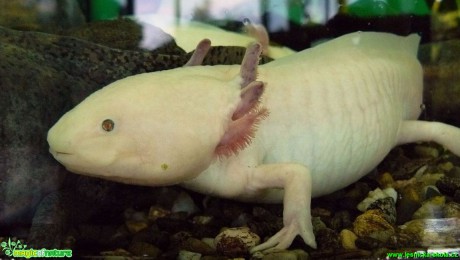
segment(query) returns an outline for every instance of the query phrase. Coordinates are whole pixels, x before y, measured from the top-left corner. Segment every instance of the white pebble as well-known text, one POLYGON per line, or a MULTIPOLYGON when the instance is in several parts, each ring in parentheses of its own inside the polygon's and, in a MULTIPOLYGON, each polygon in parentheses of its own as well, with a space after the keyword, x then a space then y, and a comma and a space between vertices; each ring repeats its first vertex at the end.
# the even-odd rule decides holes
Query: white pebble
POLYGON ((382 190, 379 188, 369 192, 368 196, 362 201, 357 205, 358 210, 362 211, 360 212, 365 212, 370 205, 377 200, 382 199, 387 197, 391 197, 396 203, 397 197, 397 193, 395 189, 391 187, 382 190))

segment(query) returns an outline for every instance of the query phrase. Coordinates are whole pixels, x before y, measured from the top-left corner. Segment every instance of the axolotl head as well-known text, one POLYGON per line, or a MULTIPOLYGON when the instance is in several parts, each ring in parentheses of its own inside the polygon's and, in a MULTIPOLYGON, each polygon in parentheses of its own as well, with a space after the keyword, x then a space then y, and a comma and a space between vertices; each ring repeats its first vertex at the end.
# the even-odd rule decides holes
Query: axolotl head
POLYGON ((248 144, 255 131, 256 124, 266 115, 267 111, 259 106, 259 99, 265 89, 262 82, 255 81, 242 88, 229 71, 238 74, 238 66, 215 67, 199 66, 179 68, 173 70, 136 75, 117 81, 94 93, 63 116, 48 132, 48 140, 51 154, 71 172, 98 177, 121 182, 142 185, 164 185, 175 184, 193 178, 208 167, 219 156, 231 156, 248 144))

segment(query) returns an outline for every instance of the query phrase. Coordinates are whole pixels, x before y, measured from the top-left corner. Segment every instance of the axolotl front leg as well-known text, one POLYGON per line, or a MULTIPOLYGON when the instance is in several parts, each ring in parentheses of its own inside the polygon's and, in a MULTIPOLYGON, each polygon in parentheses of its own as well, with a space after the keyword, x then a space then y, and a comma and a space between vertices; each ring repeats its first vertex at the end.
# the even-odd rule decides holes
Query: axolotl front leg
POLYGON ((311 173, 309 168, 301 164, 291 163, 267 164, 262 164, 255 167, 248 167, 247 161, 240 161, 236 160, 231 162, 221 162, 211 167, 196 178, 182 184, 187 188, 212 195, 237 199, 250 202, 252 201, 262 203, 277 203, 283 197, 283 221, 284 227, 265 242, 252 248, 250 252, 263 251, 270 251, 288 248, 296 236, 300 235, 306 244, 316 249, 316 244, 311 219, 311 202, 312 186, 311 173), (224 164, 225 171, 221 171, 224 164), (219 174, 214 174, 214 171, 219 172, 219 174))
MULTIPOLYGON (((311 219, 311 202, 312 186, 310 170, 306 166, 299 164, 281 163, 279 164, 271 164, 261 165, 248 172, 248 177, 243 179, 247 180, 245 193, 250 194, 266 194, 260 201, 267 200, 270 202, 270 196, 266 196, 267 189, 284 189, 284 194, 283 203, 284 207, 283 212, 283 221, 284 227, 277 233, 267 241, 251 249, 252 252, 270 249, 284 249, 290 246, 296 236, 300 235, 308 246, 316 248, 316 244, 311 219)), ((242 79, 241 86, 243 88, 256 80, 257 76, 257 67, 262 48, 259 43, 248 46, 241 66, 240 75, 242 79)))
POLYGON ((250 175, 247 188, 250 190, 257 190, 262 192, 268 188, 278 188, 284 190, 284 194, 283 203, 284 207, 283 212, 283 221, 284 227, 267 241, 251 249, 251 252, 260 251, 268 249, 284 249, 290 246, 296 236, 300 235, 308 246, 316 248, 316 244, 311 219, 311 204, 312 184, 310 171, 306 166, 299 164, 292 164, 287 163, 283 164, 270 164, 258 166, 250 175))
MULTIPOLYGON (((268 189, 284 189, 283 206, 283 221, 284 227, 266 242, 251 249, 252 252, 270 249, 284 249, 290 246, 296 236, 300 235, 308 246, 316 248, 316 244, 311 219, 311 202, 312 186, 310 170, 306 166, 299 164, 282 163, 278 164, 271 164, 261 165, 255 168, 252 172, 248 173, 246 188, 249 193, 264 193, 268 189)), ((243 87, 250 84, 256 80, 258 60, 261 53, 261 45, 257 44, 253 44, 247 48, 241 67, 240 73, 242 80, 241 85, 243 87)), ((266 199, 270 200, 270 195, 260 199, 262 200, 266 199)))
MULTIPOLYGON (((256 43, 248 46, 241 66, 239 83, 242 90, 241 97, 244 102, 240 103, 233 115, 230 130, 225 135, 216 149, 218 156, 230 157, 229 161, 220 161, 195 179, 183 183, 184 186, 193 190, 219 196, 244 200, 270 203, 277 202, 283 197, 284 207, 283 216, 284 228, 264 243, 253 248, 252 252, 270 249, 284 249, 288 247, 296 236, 300 235, 306 243, 312 247, 316 247, 311 220, 310 206, 312 190, 310 170, 304 165, 292 163, 264 164, 248 168, 245 155, 233 157, 231 155, 242 145, 238 140, 241 133, 248 131, 247 126, 254 124, 254 120, 266 116, 263 110, 256 113, 250 112, 258 103, 263 91, 263 83, 256 81, 257 75, 257 67, 262 48, 260 44, 256 43), (250 116, 258 113, 264 115, 260 117, 250 116)), ((203 56, 204 52, 198 51, 198 56, 203 56)), ((251 151, 251 146, 246 148, 251 151)), ((201 47, 199 43, 197 50, 201 47)))

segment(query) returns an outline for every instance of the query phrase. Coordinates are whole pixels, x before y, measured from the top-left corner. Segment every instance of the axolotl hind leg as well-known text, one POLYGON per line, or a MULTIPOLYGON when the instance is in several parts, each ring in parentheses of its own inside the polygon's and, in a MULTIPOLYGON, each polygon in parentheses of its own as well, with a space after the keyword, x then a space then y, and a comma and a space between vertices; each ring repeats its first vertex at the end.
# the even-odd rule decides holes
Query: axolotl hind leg
POLYGON ((316 248, 316 244, 311 219, 311 199, 312 187, 310 170, 306 167, 300 164, 295 164, 283 163, 281 164, 271 164, 258 166, 250 175, 249 183, 247 188, 252 191, 262 191, 269 188, 280 188, 284 189, 284 200, 283 221, 284 227, 277 233, 267 241, 251 249, 251 252, 262 251, 268 251, 288 248, 296 236, 300 235, 308 246, 316 248))
POLYGON ((433 141, 443 146, 458 156, 460 156, 460 128, 446 124, 438 122, 417 121, 404 121, 401 125, 398 138, 398 144, 402 144, 420 141, 433 141))

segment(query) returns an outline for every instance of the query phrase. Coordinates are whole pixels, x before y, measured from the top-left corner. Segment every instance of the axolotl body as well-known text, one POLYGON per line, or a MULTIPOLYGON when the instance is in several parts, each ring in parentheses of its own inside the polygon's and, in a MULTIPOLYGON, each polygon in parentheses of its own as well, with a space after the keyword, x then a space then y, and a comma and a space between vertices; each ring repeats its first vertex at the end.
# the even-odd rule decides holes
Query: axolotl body
POLYGON ((417 34, 404 37, 384 33, 356 32, 338 38, 318 46, 258 67, 257 63, 260 53, 260 45, 254 44, 248 47, 242 65, 190 66, 164 71, 136 75, 117 81, 94 93, 62 117, 49 131, 48 140, 51 154, 71 172, 132 184, 153 186, 180 184, 188 188, 205 194, 254 202, 284 203, 284 228, 252 251, 288 247, 296 236, 300 235, 308 246, 316 247, 311 221, 310 206, 311 197, 327 194, 351 184, 373 169, 395 145, 417 141, 435 141, 460 156, 460 129, 443 123, 416 121, 421 112, 423 86, 421 66, 416 57, 419 40, 417 34))

